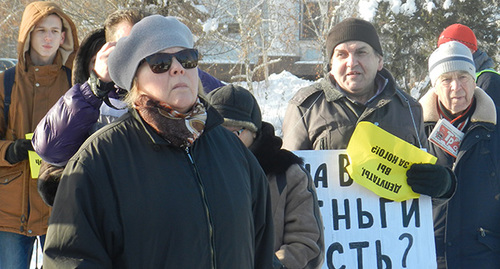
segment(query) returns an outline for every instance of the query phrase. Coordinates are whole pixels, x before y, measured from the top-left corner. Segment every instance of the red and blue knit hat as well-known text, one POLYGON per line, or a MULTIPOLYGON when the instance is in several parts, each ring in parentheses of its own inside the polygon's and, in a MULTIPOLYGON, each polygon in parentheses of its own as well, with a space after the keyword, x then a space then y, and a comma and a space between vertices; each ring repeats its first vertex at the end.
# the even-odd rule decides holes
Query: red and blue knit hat
POLYGON ((475 79, 475 72, 476 72, 472 54, 469 48, 463 44, 459 42, 455 41, 451 41, 443 44, 433 52, 429 58, 428 63, 429 75, 433 86, 435 86, 438 79, 441 75, 448 72, 459 71, 464 71, 470 74, 475 79))

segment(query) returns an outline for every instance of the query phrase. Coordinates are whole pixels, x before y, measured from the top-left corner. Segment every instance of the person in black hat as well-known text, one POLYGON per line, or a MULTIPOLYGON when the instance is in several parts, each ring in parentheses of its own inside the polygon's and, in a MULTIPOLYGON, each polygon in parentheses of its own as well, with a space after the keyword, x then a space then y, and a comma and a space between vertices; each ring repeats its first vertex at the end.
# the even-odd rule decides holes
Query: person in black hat
POLYGON ((209 102, 224 118, 223 126, 234 133, 251 151, 255 155, 267 176, 270 190, 275 234, 274 249, 276 258, 287 268, 321 268, 324 260, 325 249, 324 244, 323 224, 314 184, 309 174, 303 169, 303 160, 291 152, 281 148, 282 144, 281 138, 275 136, 273 125, 262 120, 259 106, 254 96, 245 88, 230 84, 210 92, 207 96, 209 102))
MULTIPOLYGON (((388 132, 420 148, 427 148, 428 144, 423 123, 422 108, 416 100, 399 88, 390 72, 384 68, 383 52, 377 32, 370 22, 355 18, 349 18, 335 25, 329 32, 326 43, 330 66, 329 75, 310 86, 300 89, 289 102, 283 124, 283 147, 290 150, 311 150, 346 149, 349 141, 358 122, 365 121, 371 122, 388 132)), ((438 165, 414 164, 408 172, 408 183, 415 192, 435 197, 449 197, 453 191, 454 176, 450 170, 438 165)))

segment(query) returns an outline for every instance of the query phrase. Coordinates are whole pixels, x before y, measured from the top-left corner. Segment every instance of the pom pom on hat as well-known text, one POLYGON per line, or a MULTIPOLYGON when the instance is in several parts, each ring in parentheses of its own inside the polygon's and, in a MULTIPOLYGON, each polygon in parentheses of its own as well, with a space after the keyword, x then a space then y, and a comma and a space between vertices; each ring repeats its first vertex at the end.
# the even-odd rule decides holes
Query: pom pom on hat
POLYGON ((451 41, 443 44, 434 51, 429 58, 428 65, 429 71, 429 75, 433 86, 435 86, 437 79, 443 74, 448 72, 457 71, 463 71, 468 72, 475 79, 475 67, 472 55, 470 49, 463 44, 459 42, 455 41, 451 41))
POLYGON ((460 24, 454 24, 449 26, 445 29, 443 31, 440 35, 438 39, 438 47, 443 44, 450 41, 457 41, 465 45, 469 48, 474 52, 477 50, 477 40, 475 35, 472 30, 468 27, 464 25, 460 24))

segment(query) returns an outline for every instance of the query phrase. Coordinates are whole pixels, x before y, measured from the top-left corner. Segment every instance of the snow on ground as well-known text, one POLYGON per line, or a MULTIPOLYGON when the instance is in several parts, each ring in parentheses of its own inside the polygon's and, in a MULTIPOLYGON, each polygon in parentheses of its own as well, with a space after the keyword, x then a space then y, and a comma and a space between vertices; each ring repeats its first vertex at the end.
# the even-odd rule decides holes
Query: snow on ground
MULTIPOLYGON (((266 86, 264 81, 257 82, 253 82, 254 95, 256 98, 261 110, 263 116, 263 120, 269 122, 274 125, 277 136, 282 136, 281 129, 288 102, 299 89, 306 86, 310 85, 315 81, 304 80, 297 77, 287 71, 284 71, 279 74, 271 74, 269 77, 269 84, 266 86)), ((239 85, 248 89, 245 83, 239 85)))

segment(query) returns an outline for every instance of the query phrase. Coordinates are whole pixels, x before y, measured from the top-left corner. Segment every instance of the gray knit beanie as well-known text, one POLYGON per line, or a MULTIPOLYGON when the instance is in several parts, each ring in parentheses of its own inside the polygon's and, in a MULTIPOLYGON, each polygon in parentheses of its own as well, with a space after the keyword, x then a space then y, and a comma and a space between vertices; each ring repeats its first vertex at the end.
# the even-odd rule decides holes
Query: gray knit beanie
POLYGON ((224 126, 242 127, 256 133, 261 129, 262 121, 260 108, 255 98, 250 91, 245 88, 229 84, 211 91, 207 96, 207 99, 212 106, 224 117, 224 126))
POLYGON ((173 47, 193 48, 194 45, 193 36, 189 28, 174 17, 169 16, 167 17, 159 15, 152 15, 146 17, 133 26, 129 36, 124 37, 119 40, 115 48, 111 53, 108 60, 108 65, 110 76, 114 83, 123 89, 130 90, 137 69, 140 62, 146 57, 166 49, 173 47))
POLYGON ((428 62, 429 74, 431 81, 432 85, 435 86, 437 79, 443 74, 448 72, 457 71, 465 71, 469 73, 474 79, 476 71, 474 61, 470 49, 466 46, 459 42, 455 41, 451 41, 440 45, 431 55, 428 62))
POLYGON ((337 24, 329 31, 326 42, 326 48, 328 55, 327 54, 329 62, 333 54, 333 51, 337 45, 349 41, 361 41, 365 42, 370 45, 373 49, 381 55, 383 55, 382 47, 381 46, 378 35, 373 25, 369 22, 361 19, 353 18, 348 18, 337 24))

